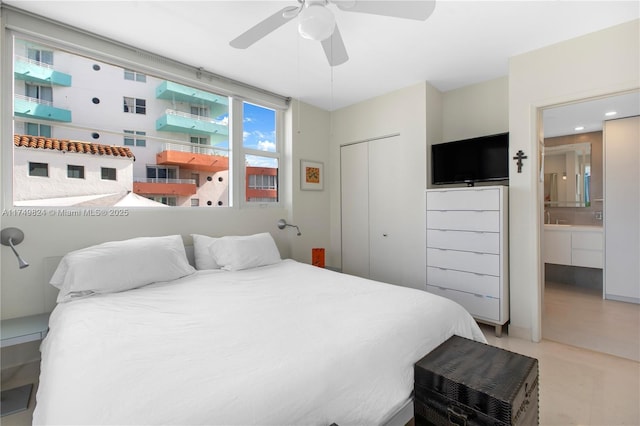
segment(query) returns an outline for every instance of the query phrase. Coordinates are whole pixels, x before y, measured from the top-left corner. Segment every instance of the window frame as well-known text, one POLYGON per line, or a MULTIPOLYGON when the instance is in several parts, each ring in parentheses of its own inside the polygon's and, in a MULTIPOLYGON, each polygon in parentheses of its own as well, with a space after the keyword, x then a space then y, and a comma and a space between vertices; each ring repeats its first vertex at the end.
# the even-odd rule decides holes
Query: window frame
POLYGON ((33 162, 29 161, 27 165, 28 169, 28 176, 31 177, 39 177, 48 178, 50 177, 49 172, 49 163, 35 162, 33 162), (39 169, 44 169, 47 173, 43 175, 36 174, 32 174, 32 170, 36 170, 35 169, 32 165, 46 166, 44 168, 40 167, 39 169))
POLYGON ((248 99, 235 99, 240 105, 238 113, 242 116, 238 121, 240 125, 240 136, 238 146, 235 151, 241 159, 242 174, 242 180, 245 184, 240 187, 240 203, 243 207, 248 208, 281 207, 283 196, 282 190, 283 186, 282 182, 283 170, 282 158, 284 157, 283 150, 284 144, 283 142, 284 112, 277 109, 269 107, 248 99), (275 151, 264 151, 245 147, 242 135, 244 131, 244 103, 249 103, 259 107, 275 110, 275 141, 276 146, 275 151), (249 186, 249 183, 246 178, 247 174, 247 167, 245 159, 247 155, 251 155, 276 159, 278 164, 278 169, 276 187, 278 196, 276 201, 247 201, 246 190, 249 186))
POLYGON ((101 180, 118 181, 117 177, 118 173, 117 172, 117 168, 113 167, 107 167, 101 166, 100 171, 101 180), (109 172, 110 175, 110 171, 113 171, 113 178, 107 177, 105 179, 105 171, 109 172))
POLYGON ((81 165, 79 165, 67 164, 67 176, 65 176, 69 179, 85 179, 85 166, 81 165), (70 174, 75 174, 75 172, 78 172, 79 176, 73 176, 70 174))
MULTIPOLYGON (((229 138, 230 160, 229 189, 229 208, 280 206, 283 195, 285 168, 282 149, 284 113, 289 108, 290 98, 192 66, 184 64, 169 58, 165 58, 127 44, 114 42, 108 39, 63 23, 53 21, 9 7, 2 7, 3 18, 0 30, 0 73, 13 76, 14 53, 14 39, 21 39, 44 45, 44 49, 62 50, 110 64, 141 74, 148 75, 229 97, 229 138), (242 115, 236 106, 241 105, 244 101, 275 110, 277 115, 276 123, 279 158, 278 163, 279 172, 278 176, 279 198, 277 203, 245 203, 245 181, 246 171, 242 161, 246 151, 242 145, 242 115), (33 28, 39 28, 35 34, 33 28)), ((13 110, 13 78, 2 80, 0 104, 1 137, 9 141, 13 138, 14 123, 13 110)), ((13 191, 13 144, 4 144, 2 154, 2 201, 4 206, 14 206, 13 191)), ((268 155, 265 151, 255 155, 268 155)))

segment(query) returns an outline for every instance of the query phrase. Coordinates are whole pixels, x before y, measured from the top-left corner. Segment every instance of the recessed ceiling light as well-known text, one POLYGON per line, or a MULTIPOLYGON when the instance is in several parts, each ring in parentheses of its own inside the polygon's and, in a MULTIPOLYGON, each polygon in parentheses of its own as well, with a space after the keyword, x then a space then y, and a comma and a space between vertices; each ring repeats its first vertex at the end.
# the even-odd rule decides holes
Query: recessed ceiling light
POLYGON ((610 112, 606 112, 605 115, 606 116, 613 116, 617 114, 617 112, 615 111, 608 111, 610 112))
POLYGON ((579 131, 584 130, 584 126, 578 126, 574 128, 575 131, 579 131))

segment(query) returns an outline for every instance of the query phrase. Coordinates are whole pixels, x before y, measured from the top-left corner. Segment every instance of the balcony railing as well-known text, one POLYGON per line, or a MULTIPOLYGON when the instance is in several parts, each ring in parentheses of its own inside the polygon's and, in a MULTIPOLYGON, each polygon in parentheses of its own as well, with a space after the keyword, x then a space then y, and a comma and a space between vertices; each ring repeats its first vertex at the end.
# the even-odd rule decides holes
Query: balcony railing
POLYGON ((71 110, 54 107, 53 102, 45 100, 30 97, 18 94, 14 94, 14 115, 18 117, 33 118, 44 120, 63 122, 72 122, 72 114, 71 110))
POLYGON ((53 65, 48 63, 42 62, 19 55, 15 55, 16 60, 19 60, 23 62, 41 67, 50 69, 54 69, 53 65))
POLYGON ((225 122, 220 120, 216 120, 210 117, 198 115, 171 109, 166 109, 164 114, 177 116, 189 119, 196 120, 208 123, 210 123, 222 126, 226 126, 228 124, 225 122))
POLYGON ((52 107, 54 102, 50 101, 31 97, 24 95, 19 94, 15 94, 14 96, 15 98, 20 100, 25 101, 32 103, 36 103, 40 105, 50 106, 52 107))
POLYGON ((218 156, 228 157, 229 153, 228 150, 217 148, 209 145, 205 145, 189 143, 182 144, 172 143, 164 143, 162 151, 174 151, 218 156))
POLYGON ((172 109, 166 109, 162 115, 156 121, 156 130, 191 134, 192 135, 207 135, 210 139, 222 142, 228 138, 229 130, 227 121, 217 120, 208 116, 201 116, 172 109))
POLYGON ((134 178, 134 182, 139 183, 159 183, 182 184, 196 184, 196 179, 182 179, 160 178, 134 178))
POLYGON ((68 87, 72 85, 72 75, 60 71, 56 71, 52 65, 24 57, 16 56, 14 63, 14 75, 16 79, 43 85, 61 86, 68 87))

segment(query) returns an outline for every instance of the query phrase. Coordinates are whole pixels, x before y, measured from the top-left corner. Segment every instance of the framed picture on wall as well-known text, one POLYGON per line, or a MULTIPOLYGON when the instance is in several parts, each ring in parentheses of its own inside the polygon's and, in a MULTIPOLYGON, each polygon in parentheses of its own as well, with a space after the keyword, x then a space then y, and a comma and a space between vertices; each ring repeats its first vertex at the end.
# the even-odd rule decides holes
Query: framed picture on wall
POLYGON ((301 190, 323 190, 323 182, 324 178, 323 163, 307 160, 301 160, 301 168, 300 172, 301 176, 301 190))

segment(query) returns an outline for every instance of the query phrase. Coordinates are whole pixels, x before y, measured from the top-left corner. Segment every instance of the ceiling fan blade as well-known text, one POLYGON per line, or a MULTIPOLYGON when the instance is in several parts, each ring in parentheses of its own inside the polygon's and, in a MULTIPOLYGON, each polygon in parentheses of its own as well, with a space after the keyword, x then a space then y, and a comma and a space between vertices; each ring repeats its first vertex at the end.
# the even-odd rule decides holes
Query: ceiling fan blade
POLYGON ((433 13, 436 4, 435 0, 340 0, 330 0, 339 8, 344 11, 365 13, 379 15, 408 19, 419 20, 425 20, 433 13))
POLYGON ((332 35, 328 38, 322 41, 321 43, 330 66, 337 66, 342 64, 346 62, 349 58, 346 49, 345 45, 342 38, 338 27, 336 26, 332 35))
POLYGON ((257 24, 230 42, 230 46, 239 49, 245 49, 283 25, 298 15, 294 13, 291 13, 299 7, 290 6, 282 9, 257 24))

